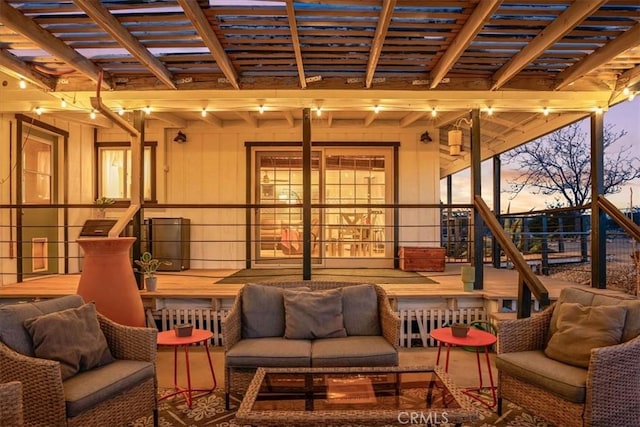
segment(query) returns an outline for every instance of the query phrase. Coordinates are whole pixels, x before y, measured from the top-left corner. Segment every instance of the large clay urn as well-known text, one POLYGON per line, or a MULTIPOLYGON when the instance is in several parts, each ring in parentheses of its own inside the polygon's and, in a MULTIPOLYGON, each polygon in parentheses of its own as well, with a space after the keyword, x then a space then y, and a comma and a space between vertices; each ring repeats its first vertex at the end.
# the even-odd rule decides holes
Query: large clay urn
POLYGON ((129 254, 129 250, 135 240, 135 237, 116 237, 114 238, 80 238, 76 241, 84 251, 84 264, 77 290, 77 294, 82 296, 86 302, 94 301, 98 312, 118 323, 130 326, 145 326, 145 320, 144 309, 132 268, 129 254))

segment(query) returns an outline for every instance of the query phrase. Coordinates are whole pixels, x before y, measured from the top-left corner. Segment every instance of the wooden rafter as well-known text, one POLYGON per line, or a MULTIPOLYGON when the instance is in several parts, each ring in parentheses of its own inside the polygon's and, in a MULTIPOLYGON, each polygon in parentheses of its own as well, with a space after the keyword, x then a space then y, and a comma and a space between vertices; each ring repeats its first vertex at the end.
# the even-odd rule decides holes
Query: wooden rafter
POLYGON ((239 89, 238 77, 235 69, 208 21, 206 16, 196 1, 186 0, 177 0, 186 15, 192 23, 205 44, 210 51, 219 67, 229 82, 235 89, 239 89))
POLYGON ((258 127, 258 120, 254 117, 248 112, 242 111, 236 111, 235 114, 246 122, 250 125, 256 128, 258 127))
POLYGON ((475 37, 481 30, 486 22, 503 1, 501 0, 486 0, 478 3, 478 4, 458 34, 432 71, 430 79, 430 89, 436 88, 470 44, 475 37))
POLYGON ((428 112, 420 111, 413 111, 408 114, 401 119, 399 125, 402 128, 410 126, 410 125, 426 116, 428 112))
POLYGON ((106 89, 112 89, 110 76, 106 73, 100 76, 101 71, 99 67, 34 22, 19 11, 10 6, 5 0, 0 0, 0 22, 8 28, 20 34, 29 39, 41 48, 53 56, 58 58, 85 75, 95 82, 102 81, 102 87, 106 89))
POLYGON ((45 90, 55 90, 56 85, 55 80, 50 78, 43 74, 36 71, 19 58, 3 49, 0 49, 0 66, 17 75, 17 77, 26 79, 45 90))
POLYGON ((370 89, 376 69, 382 50, 393 12, 394 8, 396 4, 396 0, 385 0, 382 5, 379 18, 368 59, 365 78, 365 87, 370 89))
POLYGON ((374 112, 369 112, 366 116, 363 122, 364 127, 369 127, 377 117, 377 114, 374 112))
POLYGON ((293 4, 293 0, 287 0, 286 3, 287 14, 291 33, 291 40, 293 47, 295 55, 299 78, 300 84, 303 89, 307 87, 303 61, 299 39, 296 20, 294 7, 293 4))
POLYGON ((101 2, 97 2, 88 0, 74 0, 77 6, 81 8, 84 12, 106 32, 108 33, 136 58, 160 80, 169 87, 173 89, 177 89, 172 75, 166 67, 142 45, 142 43, 137 39, 122 25, 118 19, 111 14, 107 8, 103 6, 101 2))
POLYGON ((581 77, 612 60, 618 55, 633 47, 638 46, 640 38, 640 23, 636 23, 632 28, 626 31, 618 37, 590 54, 577 63, 563 71, 558 76, 558 83, 555 88, 556 90, 564 88, 581 77))
POLYGON ((151 117, 153 119, 157 119, 174 126, 178 128, 185 128, 187 125, 187 121, 179 117, 174 114, 165 112, 152 112, 151 117))
POLYGON ((209 113, 205 116, 200 119, 219 128, 223 128, 223 122, 222 120, 211 113, 209 113))
POLYGON ((293 127, 295 126, 295 120, 291 111, 284 111, 283 113, 286 120, 292 128, 293 127))
POLYGON ((607 0, 583 0, 574 3, 562 13, 521 50, 508 62, 501 67, 492 77, 493 82, 492 91, 500 88, 533 60, 542 54, 551 46, 568 33, 576 26, 607 2, 607 0))

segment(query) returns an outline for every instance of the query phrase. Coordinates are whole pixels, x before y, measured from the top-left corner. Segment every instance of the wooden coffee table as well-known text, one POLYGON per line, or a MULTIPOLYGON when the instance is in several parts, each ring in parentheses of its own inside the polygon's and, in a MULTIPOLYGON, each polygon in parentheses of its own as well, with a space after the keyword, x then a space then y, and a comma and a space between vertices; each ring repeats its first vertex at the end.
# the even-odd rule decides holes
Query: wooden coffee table
POLYGON ((237 423, 258 426, 300 426, 348 424, 360 424, 370 426, 391 424, 395 425, 419 422, 423 424, 460 424, 479 420, 479 414, 472 406, 469 399, 454 386, 447 374, 438 367, 416 367, 324 368, 259 368, 249 386, 236 415, 237 423))

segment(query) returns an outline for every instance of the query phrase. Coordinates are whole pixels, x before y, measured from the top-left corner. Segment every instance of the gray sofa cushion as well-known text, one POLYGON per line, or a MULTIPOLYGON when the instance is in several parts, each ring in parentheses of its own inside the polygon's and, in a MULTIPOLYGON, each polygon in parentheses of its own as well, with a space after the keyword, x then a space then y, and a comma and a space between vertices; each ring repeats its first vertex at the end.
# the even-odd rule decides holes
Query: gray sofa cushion
POLYGON ((74 417, 104 401, 110 399, 147 379, 154 378, 154 368, 152 363, 143 361, 117 360, 112 363, 78 374, 63 382, 63 386, 66 404, 67 417, 74 417))
POLYGON ((252 284, 246 284, 243 289, 242 304, 242 338, 248 338, 271 337, 282 337, 284 333, 285 318, 282 288, 252 284))
POLYGON ((343 315, 342 294, 341 289, 331 289, 333 290, 301 292, 289 290, 284 290, 285 322, 285 338, 292 339, 308 339, 342 337, 347 335, 344 325, 343 315))
POLYGON ((366 336, 377 336, 381 335, 381 330, 379 318, 378 307, 377 294, 374 287, 368 283, 363 285, 345 286, 342 290, 342 294, 344 325, 348 336, 354 336, 359 335, 366 336))
POLYGON ((227 351, 225 357, 225 362, 227 366, 240 367, 310 367, 311 343, 306 340, 296 340, 286 339, 282 337, 269 337, 264 338, 244 339, 235 344, 232 348, 227 351))
POLYGON ((66 309, 80 307, 84 302, 82 298, 78 295, 69 295, 58 298, 40 301, 33 303, 25 303, 0 306, 0 340, 15 351, 24 355, 32 357, 35 356, 31 337, 23 323, 27 319, 54 312, 66 309))
POLYGON ((98 322, 96 309, 94 303, 88 303, 80 307, 58 311, 25 320, 24 325, 31 335, 36 357, 60 362, 60 366, 63 380, 67 379, 81 371, 86 371, 113 362, 114 359, 110 351, 105 337, 98 322))
POLYGON ((526 351, 524 352, 504 353, 496 356, 496 368, 514 377, 552 392, 574 403, 585 403, 587 373, 586 369, 569 365, 546 357, 543 351, 526 351))
POLYGON ((396 349, 387 341, 381 336, 352 336, 341 338, 331 338, 319 340, 314 340, 311 345, 311 365, 315 367, 366 366, 396 366, 398 363, 398 355, 396 349))

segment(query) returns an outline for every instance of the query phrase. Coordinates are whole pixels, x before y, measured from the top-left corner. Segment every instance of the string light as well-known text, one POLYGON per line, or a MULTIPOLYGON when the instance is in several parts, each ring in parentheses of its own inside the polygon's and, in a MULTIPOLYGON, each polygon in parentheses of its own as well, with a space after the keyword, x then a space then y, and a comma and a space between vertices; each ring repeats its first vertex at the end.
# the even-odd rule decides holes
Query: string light
POLYGON ((34 109, 35 113, 39 116, 43 113, 43 111, 42 107, 38 106, 34 109))
POLYGON ((96 113, 95 109, 91 111, 90 114, 90 118, 93 120, 97 119, 96 118, 96 113))
POLYGON ((260 104, 258 110, 260 114, 263 114, 265 110, 265 109, 264 105, 260 104))
POLYGON ((623 94, 626 96, 630 94, 630 90, 629 87, 625 87, 623 90, 623 94))
POLYGON ((602 114, 603 111, 602 107, 598 106, 599 107, 595 107, 594 111, 598 114, 602 114))
POLYGON ((493 112, 493 108, 494 107, 490 106, 487 108, 487 112, 489 116, 492 116, 493 112))
POLYGON ((207 115, 207 111, 206 108, 203 108, 201 112, 201 116, 204 117, 208 116, 207 115))
POLYGON ((19 82, 19 88, 22 89, 26 89, 27 85, 27 84, 22 78, 19 82))
POLYGON ((146 115, 150 115, 151 113, 151 107, 147 105, 143 110, 144 111, 146 115))
POLYGON ((321 117, 322 113, 322 110, 320 106, 319 105, 316 109, 316 113, 317 117, 321 117))
POLYGON ((374 108, 374 113, 377 114, 380 112, 381 108, 379 105, 375 105, 374 108))
POLYGON ((436 117, 437 115, 437 111, 435 107, 433 107, 431 111, 431 115, 432 117, 436 117))
POLYGON ((633 101, 635 97, 636 94, 633 92, 632 91, 629 95, 628 99, 629 101, 633 101))
POLYGON ((118 113, 121 117, 122 116, 125 114, 125 109, 124 107, 120 107, 119 111, 118 109, 118 113))
POLYGON ((543 110, 543 114, 544 116, 548 116, 549 115, 549 111, 547 107, 544 107, 543 110))
POLYGON ((65 99, 63 98, 62 97, 60 104, 61 108, 65 108, 67 107, 67 103, 65 99))

